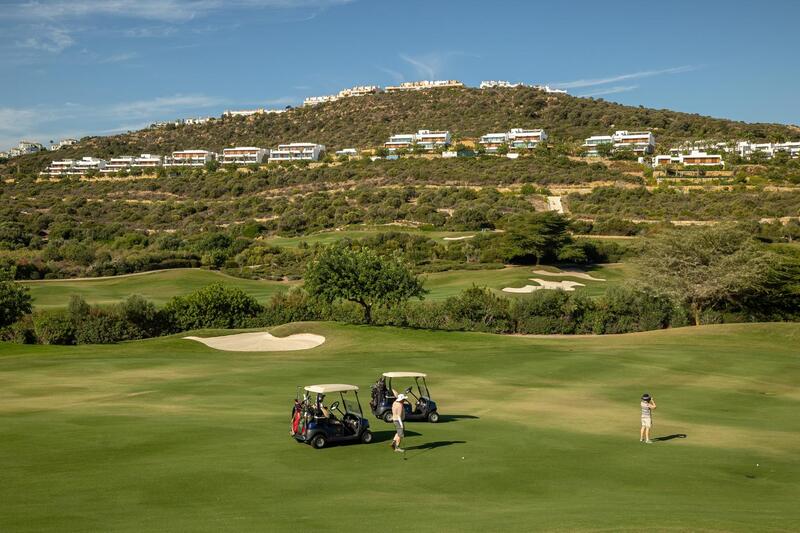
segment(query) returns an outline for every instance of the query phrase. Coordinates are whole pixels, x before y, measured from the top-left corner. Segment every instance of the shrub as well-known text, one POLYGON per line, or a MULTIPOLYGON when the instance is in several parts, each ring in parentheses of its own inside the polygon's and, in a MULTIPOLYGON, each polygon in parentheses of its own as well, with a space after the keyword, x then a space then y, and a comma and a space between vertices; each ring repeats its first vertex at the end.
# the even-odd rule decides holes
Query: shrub
POLYGON ((579 293, 569 293, 564 291, 539 290, 528 296, 514 300, 512 308, 512 314, 518 333, 533 334, 564 334, 589 333, 590 329, 587 320, 594 308, 592 300, 579 293))
POLYGON ((31 297, 28 292, 27 288, 12 281, 0 281, 0 328, 11 324, 15 322, 24 315, 31 312, 31 297))
POLYGON ((67 345, 75 344, 76 340, 76 334, 74 322, 67 312, 61 311, 55 312, 36 313, 33 318, 34 329, 38 342, 42 344, 67 345))
POLYGON ((497 333, 513 331, 509 310, 510 304, 508 299, 494 295, 488 288, 473 286, 454 297, 448 298, 445 302, 443 308, 445 318, 454 329, 461 329, 497 333))
POLYGON ((231 328, 240 327, 263 310, 262 306, 253 298, 240 289, 227 286, 221 283, 214 283, 188 295, 171 299, 166 305, 164 310, 173 331, 183 331, 192 329, 213 328, 231 328))
POLYGON ((592 329, 596 334, 605 334, 624 333, 669 328, 676 304, 666 296, 654 294, 643 289, 630 287, 611 287, 597 303, 594 314, 592 329))

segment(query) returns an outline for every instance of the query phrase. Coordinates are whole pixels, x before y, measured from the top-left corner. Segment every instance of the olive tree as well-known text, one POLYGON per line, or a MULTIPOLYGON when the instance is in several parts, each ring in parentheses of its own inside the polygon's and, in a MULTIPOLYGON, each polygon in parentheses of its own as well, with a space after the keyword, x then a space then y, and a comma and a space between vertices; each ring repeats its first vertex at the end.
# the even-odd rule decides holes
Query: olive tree
POLYGON ((323 250, 312 263, 308 265, 305 276, 305 288, 309 294, 330 303, 340 299, 356 303, 363 308, 365 323, 372 323, 372 309, 377 305, 395 305, 404 302, 413 297, 422 298, 426 292, 421 282, 399 258, 381 256, 369 248, 352 249, 342 246, 336 246, 323 250))

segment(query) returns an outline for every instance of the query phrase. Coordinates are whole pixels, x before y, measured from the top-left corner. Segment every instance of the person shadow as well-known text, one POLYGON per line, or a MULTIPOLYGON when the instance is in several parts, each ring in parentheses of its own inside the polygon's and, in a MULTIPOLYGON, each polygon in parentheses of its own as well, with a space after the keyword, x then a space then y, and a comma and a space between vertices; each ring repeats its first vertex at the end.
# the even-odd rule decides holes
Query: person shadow
MULTIPOLYGON (((378 443, 391 441, 394 437, 396 433, 393 429, 390 431, 381 431, 373 432, 373 442, 378 443)), ((405 437, 411 437, 420 436, 421 434, 415 431, 405 428, 404 433, 405 437)))
POLYGON ((664 436, 656 437, 651 440, 659 442, 672 440, 678 438, 687 438, 687 435, 682 433, 677 433, 679 434, 675 434, 664 436))
POLYGON ((454 422, 460 420, 475 420, 480 419, 480 417, 471 415, 447 414, 440 414, 438 423, 443 423, 454 422))
POLYGON ((459 440, 449 440, 447 441, 437 441, 429 442, 414 446, 410 446, 405 449, 410 450, 431 450, 436 449, 442 447, 449 446, 457 444, 463 444, 467 441, 459 440))

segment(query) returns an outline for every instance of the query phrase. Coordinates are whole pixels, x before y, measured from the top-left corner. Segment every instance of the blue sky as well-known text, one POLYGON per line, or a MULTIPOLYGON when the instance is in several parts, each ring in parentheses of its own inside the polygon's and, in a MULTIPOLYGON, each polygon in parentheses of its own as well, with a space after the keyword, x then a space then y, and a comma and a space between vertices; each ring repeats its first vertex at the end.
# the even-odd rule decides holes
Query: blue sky
POLYGON ((28 137, 37 141, 138 129, 156 120, 193 116, 219 115, 224 109, 295 106, 306 96, 328 94, 355 84, 385 85, 405 80, 455 78, 474 86, 484 79, 503 79, 565 87, 574 95, 590 95, 627 104, 686 111, 741 120, 800 124, 800 61, 797 55, 796 28, 800 19, 800 3, 793 0, 756 2, 739 0, 691 2, 504 1, 264 0, 2 0, 0 12, 0 150, 28 137))

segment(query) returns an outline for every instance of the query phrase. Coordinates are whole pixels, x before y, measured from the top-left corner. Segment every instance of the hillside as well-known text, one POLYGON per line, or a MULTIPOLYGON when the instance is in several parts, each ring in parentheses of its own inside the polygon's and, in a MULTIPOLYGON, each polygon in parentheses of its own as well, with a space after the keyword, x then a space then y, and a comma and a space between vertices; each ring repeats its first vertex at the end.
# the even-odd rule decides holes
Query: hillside
POLYGON ((800 137, 800 127, 776 124, 753 124, 672 111, 626 106, 606 101, 545 93, 531 88, 489 89, 462 88, 400 93, 385 93, 341 100, 308 108, 295 108, 284 114, 225 118, 208 124, 148 129, 113 136, 85 138, 75 146, 55 152, 40 153, 18 158, 0 168, 1 173, 38 171, 53 159, 89 155, 101 157, 151 152, 164 154, 176 149, 201 148, 217 151, 232 145, 274 146, 282 142, 311 141, 325 144, 329 150, 350 147, 366 148, 382 144, 392 133, 428 129, 449 129, 457 139, 474 138, 490 131, 502 131, 511 127, 542 127, 548 131, 552 141, 578 141, 590 135, 621 129, 650 129, 662 145, 684 140, 706 138, 768 140, 800 137))

